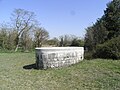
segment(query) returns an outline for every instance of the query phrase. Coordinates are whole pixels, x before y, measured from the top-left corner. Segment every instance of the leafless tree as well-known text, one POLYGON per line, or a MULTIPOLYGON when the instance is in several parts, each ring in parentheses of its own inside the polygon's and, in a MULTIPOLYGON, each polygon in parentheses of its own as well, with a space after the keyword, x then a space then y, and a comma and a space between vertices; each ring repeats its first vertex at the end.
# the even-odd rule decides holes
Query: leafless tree
POLYGON ((17 51, 20 43, 20 39, 23 32, 28 31, 33 28, 34 25, 36 20, 35 19, 35 14, 33 12, 27 11, 23 9, 15 9, 13 13, 12 14, 11 21, 12 19, 14 29, 17 30, 17 35, 15 40, 16 42, 16 46, 15 51, 17 51))
POLYGON ((60 47, 69 46, 71 45, 73 39, 77 37, 74 35, 63 35, 59 37, 60 41, 60 46, 59 44, 60 47))
POLYGON ((34 34, 35 39, 34 37, 35 41, 35 46, 37 47, 41 47, 45 40, 47 40, 49 37, 49 33, 43 28, 37 27, 36 29, 35 27, 34 34))

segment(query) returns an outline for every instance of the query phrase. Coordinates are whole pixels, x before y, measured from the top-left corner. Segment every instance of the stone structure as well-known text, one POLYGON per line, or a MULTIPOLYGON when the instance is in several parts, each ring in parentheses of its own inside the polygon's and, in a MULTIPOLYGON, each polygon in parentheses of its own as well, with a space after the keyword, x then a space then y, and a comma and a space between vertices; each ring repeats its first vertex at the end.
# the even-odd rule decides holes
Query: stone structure
POLYGON ((34 49, 36 50, 36 65, 38 69, 46 69, 50 67, 50 68, 57 67, 61 67, 66 66, 77 63, 82 60, 84 59, 84 48, 82 47, 44 47, 42 48, 38 48, 34 49))

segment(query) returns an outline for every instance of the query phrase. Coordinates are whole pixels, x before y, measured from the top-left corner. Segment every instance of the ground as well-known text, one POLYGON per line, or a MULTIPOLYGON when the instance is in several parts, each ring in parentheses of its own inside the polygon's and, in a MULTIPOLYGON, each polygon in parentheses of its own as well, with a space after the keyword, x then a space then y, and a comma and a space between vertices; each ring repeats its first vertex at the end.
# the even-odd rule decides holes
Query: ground
POLYGON ((34 68, 35 58, 35 54, 33 53, 0 53, 0 90, 97 90, 120 90, 120 60, 105 60, 101 59, 89 60, 84 60, 81 62, 75 65, 72 65, 68 67, 51 69, 43 70, 38 70, 34 68))

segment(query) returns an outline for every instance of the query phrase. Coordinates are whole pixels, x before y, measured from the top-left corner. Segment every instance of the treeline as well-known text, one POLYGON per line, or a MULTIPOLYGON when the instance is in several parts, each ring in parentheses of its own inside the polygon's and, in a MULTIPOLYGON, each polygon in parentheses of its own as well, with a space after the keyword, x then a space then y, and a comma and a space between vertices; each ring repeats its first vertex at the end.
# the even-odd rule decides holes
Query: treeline
POLYGON ((80 38, 73 35, 63 35, 55 38, 49 39, 49 33, 45 28, 41 27, 39 23, 35 18, 35 14, 33 12, 27 11, 23 9, 15 9, 13 13, 12 12, 11 21, 8 23, 1 23, 0 28, 0 51, 28 51, 33 50, 36 48, 34 47, 51 46, 80 46, 84 46, 84 42, 83 39, 80 38))
POLYGON ((96 21, 97 22, 87 28, 86 27, 86 32, 85 37, 86 38, 82 39, 73 35, 64 35, 50 39, 49 36, 49 32, 44 28, 40 26, 39 22, 35 19, 35 15, 33 12, 27 11, 23 9, 15 9, 11 17, 11 22, 2 24, 0 26, 0 50, 19 51, 28 51, 33 50, 36 48, 34 47, 53 46, 57 46, 61 47, 66 46, 84 46, 85 48, 85 58, 89 59, 96 58, 105 58, 120 59, 120 0, 113 0, 107 4, 107 7, 105 11, 104 10, 104 15, 96 21))
POLYGON ((120 59, 120 0, 114 0, 110 2, 107 5, 107 7, 105 11, 104 10, 104 15, 96 21, 96 23, 86 29, 85 41, 86 57, 87 58, 105 58, 120 59))

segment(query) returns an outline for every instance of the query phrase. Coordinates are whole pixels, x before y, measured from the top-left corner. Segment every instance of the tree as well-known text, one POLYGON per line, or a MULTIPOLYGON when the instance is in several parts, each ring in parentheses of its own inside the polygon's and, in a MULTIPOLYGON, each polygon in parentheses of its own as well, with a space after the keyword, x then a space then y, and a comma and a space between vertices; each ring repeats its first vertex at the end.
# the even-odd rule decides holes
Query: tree
POLYGON ((10 29, 8 32, 7 43, 7 48, 6 49, 10 50, 14 50, 16 46, 16 44, 15 39, 17 35, 17 31, 15 30, 10 29))
POLYGON ((120 35, 120 0, 115 0, 111 1, 111 2, 107 4, 107 7, 105 11, 104 10, 105 16, 104 20, 105 22, 105 26, 108 31, 109 31, 108 35, 108 39, 113 39, 111 38, 116 37, 120 35))
POLYGON ((60 47, 63 47, 64 45, 63 35, 62 37, 61 35, 60 40, 60 47))
POLYGON ((100 58, 109 58, 116 59, 120 59, 120 45, 119 47, 120 43, 120 36, 113 38, 112 39, 107 41, 103 44, 101 44, 97 45, 97 47, 96 51, 93 55, 95 56, 93 57, 100 58))
POLYGON ((27 51, 31 49, 33 46, 33 44, 32 37, 30 37, 30 33, 28 31, 24 31, 21 36, 20 40, 21 46, 23 51, 27 51))
POLYGON ((20 43, 20 39, 23 32, 28 31, 31 29, 32 29, 33 25, 34 27, 35 21, 35 17, 34 19, 35 15, 33 12, 27 11, 23 9, 15 9, 12 15, 11 21, 12 19, 13 23, 13 27, 16 31, 17 29, 17 35, 15 40, 16 42, 16 47, 15 51, 17 51, 18 48, 20 43))
POLYGON ((97 21, 93 26, 93 30, 94 28, 93 33, 94 37, 93 37, 95 44, 95 45, 104 43, 107 39, 108 31, 107 32, 106 28, 104 24, 104 19, 103 21, 104 15, 102 18, 97 20, 97 21))
POLYGON ((16 38, 17 33, 14 29, 13 31, 13 27, 12 29, 11 26, 7 23, 1 23, 0 26, 0 48, 5 49, 11 50, 15 48, 15 43, 14 39, 16 38))
POLYGON ((46 44, 47 42, 47 45, 52 46, 59 46, 59 41, 55 36, 54 38, 47 40, 46 44))
POLYGON ((82 47, 84 46, 84 41, 81 39, 76 38, 72 40, 71 46, 75 46, 82 47))
POLYGON ((74 35, 63 35, 59 37, 60 39, 60 46, 62 47, 65 46, 63 47, 67 46, 70 46, 74 38, 76 38, 76 36, 74 35))
MULTIPOLYGON (((119 54, 119 48, 117 48, 117 45, 113 44, 114 43, 118 44, 117 43, 118 41, 116 40, 120 39, 119 35, 120 37, 120 0, 114 0, 112 1, 111 2, 107 4, 107 7, 105 11, 104 10, 104 15, 99 19, 96 21, 96 23, 86 29, 87 32, 85 36, 85 46, 91 54, 91 51, 93 55, 94 53, 93 57, 94 56, 100 57, 98 56, 100 55, 104 55, 101 53, 107 53, 109 54, 105 56, 106 58, 113 57, 109 55, 114 52, 110 52, 112 51, 116 51, 117 52, 116 57, 117 55, 118 54, 119 56, 118 52, 119 54), (110 44, 114 46, 115 47, 109 47, 110 44), (98 53, 101 52, 100 54, 98 53), (112 43, 110 43, 111 41, 112 43)), ((103 56, 100 56, 101 57, 103 56)))
POLYGON ((91 26, 86 29, 85 40, 85 50, 87 50, 89 52, 94 51, 95 44, 94 40, 94 36, 93 31, 94 31, 93 26, 91 26))
POLYGON ((4 49, 6 48, 7 40, 8 35, 7 30, 7 28, 3 27, 1 27, 0 32, 0 47, 4 49))
POLYGON ((35 43, 35 47, 41 47, 45 41, 49 38, 49 34, 45 29, 40 27, 36 27, 34 30, 34 37, 35 41, 34 39, 35 43))
POLYGON ((105 24, 103 19, 104 17, 103 15, 103 17, 97 20, 95 24, 93 24, 93 26, 87 28, 86 31, 87 32, 85 36, 85 45, 88 49, 90 51, 95 51, 96 47, 96 45, 104 43, 106 41, 107 41, 108 30, 107 32, 105 25, 103 24, 105 24))

